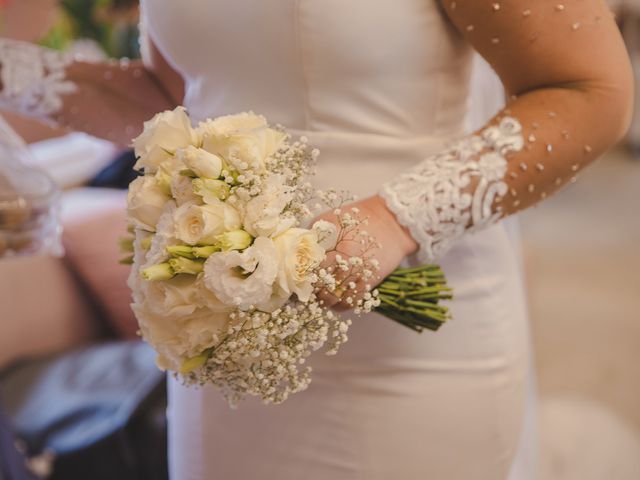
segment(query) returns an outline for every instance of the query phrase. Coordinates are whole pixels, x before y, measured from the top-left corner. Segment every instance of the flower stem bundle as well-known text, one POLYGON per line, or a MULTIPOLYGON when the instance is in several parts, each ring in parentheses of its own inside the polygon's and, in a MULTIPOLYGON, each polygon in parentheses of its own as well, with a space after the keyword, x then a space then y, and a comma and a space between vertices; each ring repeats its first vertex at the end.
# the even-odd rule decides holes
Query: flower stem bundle
POLYGON ((452 289, 448 287, 444 273, 438 265, 425 265, 412 268, 399 268, 383 280, 377 288, 379 295, 380 304, 375 311, 417 332, 421 332, 425 329, 436 331, 451 318, 448 307, 440 304, 440 300, 452 300, 452 289))

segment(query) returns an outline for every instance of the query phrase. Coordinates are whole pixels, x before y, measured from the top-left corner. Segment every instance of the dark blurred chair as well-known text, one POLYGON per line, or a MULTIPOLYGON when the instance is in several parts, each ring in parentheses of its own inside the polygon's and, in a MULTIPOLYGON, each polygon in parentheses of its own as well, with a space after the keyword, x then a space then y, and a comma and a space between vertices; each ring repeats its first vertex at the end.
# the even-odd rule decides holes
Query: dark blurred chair
POLYGON ((27 459, 16 447, 15 441, 16 441, 10 420, 0 408, 0 480, 35 480, 36 478, 27 468, 27 459))

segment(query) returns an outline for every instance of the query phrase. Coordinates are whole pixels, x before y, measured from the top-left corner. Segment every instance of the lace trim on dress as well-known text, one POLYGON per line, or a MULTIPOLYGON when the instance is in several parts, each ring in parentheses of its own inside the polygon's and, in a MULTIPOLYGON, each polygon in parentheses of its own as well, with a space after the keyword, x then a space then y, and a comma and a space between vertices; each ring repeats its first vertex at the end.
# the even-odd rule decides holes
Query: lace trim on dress
POLYGON ((2 83, 2 89, 0 93, 0 107, 51 122, 53 121, 52 115, 60 111, 63 105, 62 95, 76 91, 76 85, 67 79, 65 71, 67 66, 73 61, 73 55, 41 47, 25 42, 6 39, 0 39, 0 79, 2 83))
POLYGON ((446 253, 461 235, 468 230, 480 229, 499 220, 502 216, 501 208, 493 205, 508 193, 508 186, 504 180, 507 172, 507 154, 521 151, 525 145, 520 123, 512 117, 505 117, 498 124, 484 130, 478 134, 463 138, 443 152, 426 159, 412 169, 384 184, 380 193, 401 224, 408 228, 420 247, 418 254, 420 260, 429 263, 446 253))

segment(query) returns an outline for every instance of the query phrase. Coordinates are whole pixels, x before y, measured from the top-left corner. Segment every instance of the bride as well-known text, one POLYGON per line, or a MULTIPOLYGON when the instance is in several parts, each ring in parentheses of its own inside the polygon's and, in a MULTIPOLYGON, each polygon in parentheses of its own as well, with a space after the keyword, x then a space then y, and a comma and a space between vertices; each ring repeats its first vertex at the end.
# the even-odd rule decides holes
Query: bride
POLYGON ((535 443, 531 430, 523 429, 525 414, 533 408, 527 398, 530 353, 523 288, 518 271, 518 260, 501 219, 541 201, 570 181, 624 133, 630 114, 632 82, 627 57, 615 24, 603 0, 441 0, 283 0, 264 2, 244 0, 144 0, 142 5, 147 44, 145 64, 127 61, 98 64, 11 40, 0 40, 1 106, 127 145, 144 121, 159 111, 184 103, 194 120, 251 109, 307 138, 321 150, 319 185, 346 188, 359 195, 358 206, 372 217, 369 230, 383 245, 378 257, 385 275, 398 266, 438 260, 457 294, 451 305, 454 319, 439 332, 418 335, 372 313, 357 322, 338 358, 316 358, 311 388, 276 407, 248 401, 235 411, 211 388, 191 389, 170 381, 170 468, 173 479, 400 479, 485 480, 534 478, 534 470, 525 463, 535 443), (463 136, 472 47, 493 66, 510 95, 507 106, 475 134, 463 136))

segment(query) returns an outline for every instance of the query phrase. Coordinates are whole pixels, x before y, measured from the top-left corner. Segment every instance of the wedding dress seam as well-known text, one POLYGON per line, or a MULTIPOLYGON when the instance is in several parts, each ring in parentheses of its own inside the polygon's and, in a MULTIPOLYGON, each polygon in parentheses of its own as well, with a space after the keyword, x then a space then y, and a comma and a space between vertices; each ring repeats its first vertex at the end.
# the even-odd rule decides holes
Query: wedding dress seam
POLYGON ((309 83, 306 73, 305 53, 303 50, 302 40, 301 15, 301 0, 296 0, 293 7, 294 23, 294 33, 298 58, 300 82, 302 86, 303 106, 305 129, 309 129, 311 123, 310 106, 309 83))

